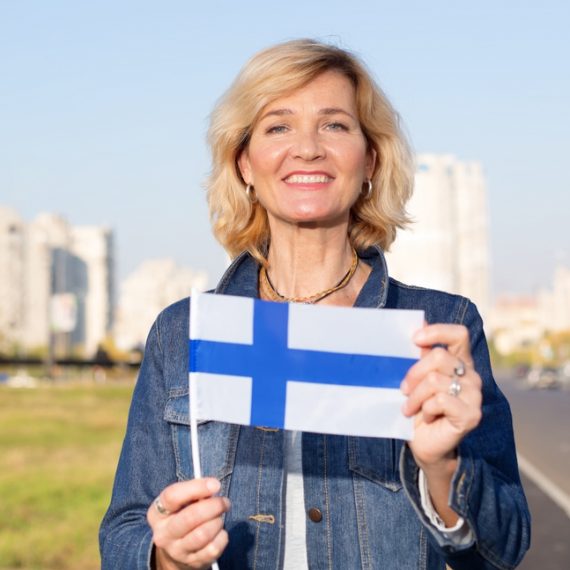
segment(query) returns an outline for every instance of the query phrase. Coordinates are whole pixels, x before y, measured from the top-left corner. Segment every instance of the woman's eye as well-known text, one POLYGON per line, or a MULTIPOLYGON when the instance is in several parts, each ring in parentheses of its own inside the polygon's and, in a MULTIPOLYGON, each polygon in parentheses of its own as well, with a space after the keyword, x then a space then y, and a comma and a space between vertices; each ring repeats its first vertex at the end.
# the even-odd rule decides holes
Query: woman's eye
POLYGON ((328 130, 337 131, 348 131, 348 126, 340 122, 333 122, 327 124, 326 127, 328 130))
POLYGON ((269 127, 266 130, 266 134, 279 134, 284 133, 287 129, 288 128, 284 125, 277 125, 269 127))

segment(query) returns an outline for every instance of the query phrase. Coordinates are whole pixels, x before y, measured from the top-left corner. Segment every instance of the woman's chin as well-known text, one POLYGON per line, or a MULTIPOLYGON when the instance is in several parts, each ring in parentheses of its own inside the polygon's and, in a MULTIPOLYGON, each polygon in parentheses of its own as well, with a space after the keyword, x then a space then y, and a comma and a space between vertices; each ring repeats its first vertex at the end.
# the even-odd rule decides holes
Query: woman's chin
POLYGON ((329 209, 317 208, 301 208, 287 212, 283 217, 284 220, 290 223, 301 225, 319 225, 328 226, 345 223, 349 217, 349 212, 340 213, 329 209))

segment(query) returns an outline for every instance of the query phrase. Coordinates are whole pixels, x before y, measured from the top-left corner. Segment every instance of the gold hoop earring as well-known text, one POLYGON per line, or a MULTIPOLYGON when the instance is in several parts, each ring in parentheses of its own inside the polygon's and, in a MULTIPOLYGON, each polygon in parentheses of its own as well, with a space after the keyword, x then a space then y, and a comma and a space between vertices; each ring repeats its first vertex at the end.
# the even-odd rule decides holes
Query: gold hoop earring
POLYGON ((247 184, 245 190, 246 195, 250 202, 250 203, 254 204, 258 201, 254 193, 254 189, 252 184, 247 184))

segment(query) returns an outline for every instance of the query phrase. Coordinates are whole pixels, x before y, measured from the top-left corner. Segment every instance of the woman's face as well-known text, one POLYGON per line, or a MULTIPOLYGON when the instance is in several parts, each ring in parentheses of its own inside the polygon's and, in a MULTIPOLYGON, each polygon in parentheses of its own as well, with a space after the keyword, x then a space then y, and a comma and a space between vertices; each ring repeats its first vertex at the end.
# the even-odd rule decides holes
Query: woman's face
POLYGON ((350 209, 361 193, 364 181, 372 176, 376 158, 375 151, 369 150, 358 120, 354 86, 346 76, 336 71, 327 71, 304 87, 267 105, 253 129, 249 144, 237 160, 245 183, 253 185, 258 200, 267 211, 272 229, 277 221, 295 224, 312 223, 331 225, 348 222, 350 209))

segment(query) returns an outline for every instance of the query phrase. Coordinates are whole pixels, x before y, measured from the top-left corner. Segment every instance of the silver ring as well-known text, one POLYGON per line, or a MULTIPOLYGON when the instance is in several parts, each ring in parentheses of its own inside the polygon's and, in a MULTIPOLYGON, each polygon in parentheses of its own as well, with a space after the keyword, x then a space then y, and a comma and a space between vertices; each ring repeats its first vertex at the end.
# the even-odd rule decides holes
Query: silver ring
POLYGON ((462 388, 458 378, 457 376, 453 376, 451 382, 451 383, 448 389, 448 394, 454 397, 458 397, 461 392, 462 388))
POLYGON ((464 376, 466 372, 466 368, 465 364, 463 360, 459 359, 459 362, 454 369, 454 374, 458 377, 462 377, 464 376))
POLYGON ((164 507, 162 503, 159 495, 154 501, 154 505, 157 511, 162 515, 169 515, 170 511, 164 507))

